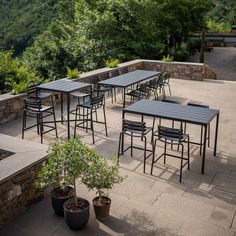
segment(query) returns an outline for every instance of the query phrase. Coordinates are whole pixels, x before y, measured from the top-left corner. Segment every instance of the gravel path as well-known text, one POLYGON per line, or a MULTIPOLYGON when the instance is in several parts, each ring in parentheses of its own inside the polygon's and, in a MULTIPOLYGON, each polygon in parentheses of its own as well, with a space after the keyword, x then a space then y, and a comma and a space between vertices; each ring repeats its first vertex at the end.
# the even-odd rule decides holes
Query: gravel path
MULTIPOLYGON (((205 52, 205 64, 207 64, 217 75, 217 80, 223 80, 236 81, 236 48, 234 47, 214 47, 214 49, 210 52, 205 52)), ((199 53, 196 53, 195 55, 191 57, 189 61, 194 62, 199 62, 199 53)))

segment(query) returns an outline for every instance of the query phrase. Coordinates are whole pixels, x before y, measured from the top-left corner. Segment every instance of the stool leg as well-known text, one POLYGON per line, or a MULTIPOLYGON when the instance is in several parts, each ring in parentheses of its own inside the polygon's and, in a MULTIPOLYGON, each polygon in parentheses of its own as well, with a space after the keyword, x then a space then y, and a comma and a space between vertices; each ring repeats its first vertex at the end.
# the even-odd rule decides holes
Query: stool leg
POLYGON ((41 112, 39 115, 39 119, 40 131, 41 141, 41 145, 43 142, 43 120, 41 112))
POLYGON ((133 155, 133 135, 132 132, 130 138, 131 136, 131 158, 133 155))
POLYGON ((182 174, 183 160, 184 146, 183 144, 180 144, 182 148, 181 151, 181 160, 180 171, 180 175, 179 182, 182 182, 182 174))
POLYGON ((78 112, 78 108, 76 107, 75 121, 74 130, 74 139, 76 137, 76 133, 77 121, 78 112))
POLYGON ((147 157, 146 152, 147 152, 146 149, 147 144, 146 137, 145 135, 144 138, 144 160, 143 171, 145 174, 146 164, 146 155, 147 157))
POLYGON ((153 167, 155 160, 155 156, 156 144, 157 140, 156 138, 153 144, 153 149, 152 147, 153 151, 152 162, 151 166, 151 170, 150 174, 152 175, 153 171, 153 167))
POLYGON ((105 127, 106 137, 108 137, 107 125, 106 118, 105 107, 103 104, 103 108, 104 120, 105 127))
POLYGON ((26 112, 24 109, 23 113, 23 117, 22 130, 22 139, 24 139, 24 132, 26 125, 26 112))
POLYGON ((165 139, 164 152, 164 164, 166 164, 166 150, 167 144, 165 139))
POLYGON ((189 135, 187 139, 188 143, 188 148, 187 146, 188 150, 188 170, 190 170, 190 148, 189 135))
POLYGON ((90 123, 91 121, 91 126, 92 134, 93 144, 95 144, 94 131, 93 121, 93 117, 92 113, 93 113, 91 109, 90 111, 91 115, 90 113, 91 120, 90 123))

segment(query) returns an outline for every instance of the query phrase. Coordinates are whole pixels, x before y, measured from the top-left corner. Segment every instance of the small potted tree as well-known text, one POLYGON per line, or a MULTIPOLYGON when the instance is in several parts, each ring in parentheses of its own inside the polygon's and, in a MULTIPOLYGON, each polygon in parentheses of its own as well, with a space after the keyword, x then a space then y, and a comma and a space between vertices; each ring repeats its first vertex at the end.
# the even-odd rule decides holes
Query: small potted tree
POLYGON ((53 187, 53 190, 51 192, 51 198, 52 206, 56 214, 60 216, 64 215, 63 205, 66 200, 74 196, 74 189, 70 186, 70 182, 68 178, 68 163, 69 165, 68 159, 71 155, 74 150, 74 143, 72 140, 67 142, 62 140, 58 140, 58 141, 52 144, 49 148, 49 153, 47 161, 43 165, 40 171, 38 172, 36 182, 36 186, 39 188, 53 187))
POLYGON ((68 226, 73 230, 79 230, 83 228, 87 223, 89 219, 89 203, 85 198, 77 197, 76 192, 77 194, 76 187, 76 180, 81 180, 83 175, 87 171, 89 167, 89 163, 93 160, 96 155, 95 151, 87 146, 77 139, 75 139, 74 142, 77 142, 76 150, 74 151, 70 157, 70 162, 68 170, 68 180, 73 184, 74 188, 74 197, 69 199, 65 201, 64 206, 64 217, 68 226))
POLYGON ((122 182, 125 178, 119 175, 119 164, 115 158, 112 159, 112 163, 110 165, 103 157, 96 155, 90 163, 90 165, 88 169, 84 174, 82 180, 83 183, 87 186, 89 190, 96 190, 97 195, 93 200, 93 204, 96 217, 99 220, 104 220, 109 214, 111 202, 111 200, 108 196, 110 190, 112 189, 113 185, 122 182))

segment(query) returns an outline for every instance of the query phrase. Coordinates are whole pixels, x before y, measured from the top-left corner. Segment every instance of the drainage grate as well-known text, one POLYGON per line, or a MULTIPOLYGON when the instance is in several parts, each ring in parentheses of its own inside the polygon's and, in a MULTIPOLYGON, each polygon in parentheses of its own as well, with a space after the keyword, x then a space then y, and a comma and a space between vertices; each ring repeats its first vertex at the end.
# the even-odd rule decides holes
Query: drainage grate
POLYGON ((14 154, 16 153, 12 152, 6 150, 0 149, 0 161, 14 154))

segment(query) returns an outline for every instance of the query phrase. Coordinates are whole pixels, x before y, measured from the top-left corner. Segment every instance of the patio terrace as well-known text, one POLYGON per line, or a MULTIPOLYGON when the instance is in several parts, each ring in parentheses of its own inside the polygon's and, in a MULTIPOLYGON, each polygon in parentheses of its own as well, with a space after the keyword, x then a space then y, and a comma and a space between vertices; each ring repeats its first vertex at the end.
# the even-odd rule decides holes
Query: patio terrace
MULTIPOLYGON (((73 235, 199 235, 236 235, 236 151, 235 147, 236 141, 236 104, 236 83, 223 81, 193 81, 177 79, 171 79, 172 96, 169 98, 184 103, 191 101, 199 102, 220 110, 220 117, 217 156, 213 157, 213 138, 214 132, 211 132, 212 137, 211 148, 207 148, 205 174, 201 176, 201 160, 198 147, 191 145, 190 151, 191 155, 190 171, 184 169, 182 183, 179 183, 179 160, 168 158, 167 165, 163 165, 161 161, 155 165, 153 176, 142 173, 143 157, 143 151, 136 151, 132 159, 129 152, 120 157, 121 173, 128 176, 124 182, 116 186, 111 192, 112 203, 110 217, 104 222, 95 221, 92 205, 90 220, 86 228, 78 232, 70 231, 62 218, 55 216, 50 205, 50 198, 46 198, 13 221, 0 231, 0 235, 6 236, 11 235, 33 236, 40 235, 48 236, 73 235)), ((109 159, 112 155, 117 153, 119 132, 121 131, 121 119, 122 103, 110 103, 111 98, 107 98, 106 107, 109 137, 105 137, 103 126, 95 125, 96 134, 95 138, 96 144, 92 146, 92 136, 79 128, 78 133, 81 139, 109 159)), ((0 133, 21 138, 21 130, 22 118, 0 126, 0 133)), ((95 196, 95 192, 88 192, 84 186, 78 185, 78 195, 91 200, 95 196)), ((35 130, 25 132, 25 139, 35 142, 40 143, 40 139, 35 130)), ((199 127, 192 125, 187 125, 187 131, 193 139, 199 138, 199 127)), ((66 126, 58 124, 59 137, 67 137, 66 126)), ((54 131, 45 135, 44 143, 48 144, 54 140, 54 131)), ((150 164, 148 164, 146 173, 150 172, 150 164)), ((152 119, 146 118, 147 123, 152 123, 152 119)), ((215 122, 213 122, 211 131, 215 129, 215 122)), ((167 120, 165 124, 171 124, 167 120)), ((1 139, 0 143, 5 141, 1 139)))

